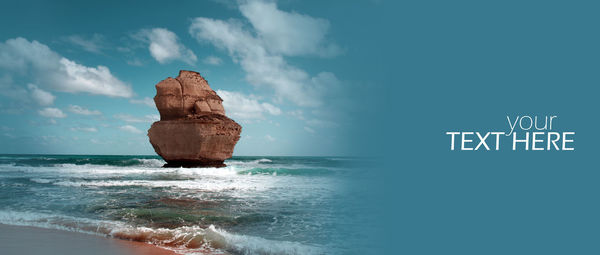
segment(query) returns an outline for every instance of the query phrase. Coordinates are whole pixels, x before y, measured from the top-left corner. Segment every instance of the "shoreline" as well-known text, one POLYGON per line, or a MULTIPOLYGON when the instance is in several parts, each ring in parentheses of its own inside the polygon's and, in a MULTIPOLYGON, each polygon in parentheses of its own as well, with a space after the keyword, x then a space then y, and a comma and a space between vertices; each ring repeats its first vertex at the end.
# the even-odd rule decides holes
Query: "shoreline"
POLYGON ((77 254, 100 255, 104 254, 125 255, 174 255, 178 253, 151 244, 139 242, 74 232, 69 231, 28 226, 20 226, 0 224, 0 251, 4 254, 8 255, 17 254, 56 254, 73 255, 77 254))

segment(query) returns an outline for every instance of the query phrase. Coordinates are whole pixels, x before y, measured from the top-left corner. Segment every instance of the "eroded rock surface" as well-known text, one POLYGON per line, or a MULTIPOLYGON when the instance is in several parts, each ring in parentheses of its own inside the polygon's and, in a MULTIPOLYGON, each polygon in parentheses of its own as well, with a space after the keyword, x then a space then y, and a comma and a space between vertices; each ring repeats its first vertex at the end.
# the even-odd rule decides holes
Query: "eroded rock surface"
POLYGON ((148 131, 148 135, 155 150, 168 164, 164 165, 176 167, 183 166, 187 167, 206 166, 224 166, 224 160, 232 156, 235 145, 240 138, 241 126, 226 116, 222 103, 222 99, 212 90, 205 79, 197 72, 181 70, 177 78, 168 78, 156 84, 157 94, 154 98, 155 103, 160 113, 161 120, 154 123, 148 131))

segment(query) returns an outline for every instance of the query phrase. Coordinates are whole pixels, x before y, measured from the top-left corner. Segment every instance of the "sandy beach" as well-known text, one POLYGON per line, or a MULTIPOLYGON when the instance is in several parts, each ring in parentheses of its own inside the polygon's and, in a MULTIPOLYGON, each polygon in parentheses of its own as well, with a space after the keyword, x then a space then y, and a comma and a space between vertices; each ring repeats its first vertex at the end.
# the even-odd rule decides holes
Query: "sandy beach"
POLYGON ((144 243, 109 238, 79 233, 57 230, 32 227, 16 226, 0 224, 0 253, 5 255, 22 254, 20 255, 37 254, 53 254, 74 255, 78 254, 99 255, 103 254, 126 255, 171 255, 175 254, 174 252, 156 247, 152 245, 144 243))

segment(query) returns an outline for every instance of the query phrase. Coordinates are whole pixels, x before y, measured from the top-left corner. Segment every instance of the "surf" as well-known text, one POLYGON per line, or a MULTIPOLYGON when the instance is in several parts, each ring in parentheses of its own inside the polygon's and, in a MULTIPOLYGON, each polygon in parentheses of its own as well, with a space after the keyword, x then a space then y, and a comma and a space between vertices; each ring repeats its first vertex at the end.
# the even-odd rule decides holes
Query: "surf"
POLYGON ((264 255, 279 254, 284 255, 309 254, 321 254, 325 252, 319 247, 310 246, 295 242, 281 241, 275 241, 253 236, 239 235, 230 233, 213 225, 205 228, 198 226, 187 226, 170 229, 166 228, 155 228, 134 226, 115 221, 104 221, 50 214, 12 211, 1 210, 0 215, 0 223, 8 225, 27 226, 61 230, 86 234, 104 236, 125 240, 148 243, 183 254, 221 254, 225 253, 240 254, 259 254, 264 255))
POLYGON ((227 161, 227 168, 163 168, 164 161, 154 156, 25 155, 1 155, 0 160, 0 223, 50 228, 150 243, 188 254, 320 254, 343 253, 343 245, 334 243, 332 239, 338 226, 343 225, 345 215, 340 204, 344 199, 344 177, 353 170, 347 165, 348 161, 322 157, 235 157, 227 161))

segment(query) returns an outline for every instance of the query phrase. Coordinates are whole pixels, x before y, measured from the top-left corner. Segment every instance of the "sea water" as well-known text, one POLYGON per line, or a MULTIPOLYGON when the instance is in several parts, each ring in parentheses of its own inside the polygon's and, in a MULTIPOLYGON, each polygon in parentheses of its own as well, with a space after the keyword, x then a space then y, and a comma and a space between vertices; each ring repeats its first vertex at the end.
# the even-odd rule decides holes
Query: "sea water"
POLYGON ((348 253, 347 246, 342 240, 348 240, 349 233, 341 230, 352 222, 347 187, 344 181, 353 170, 353 158, 303 157, 235 157, 226 161, 227 168, 162 168, 164 161, 154 156, 0 155, 0 223, 58 229, 149 243, 186 254, 321 254, 348 253))

